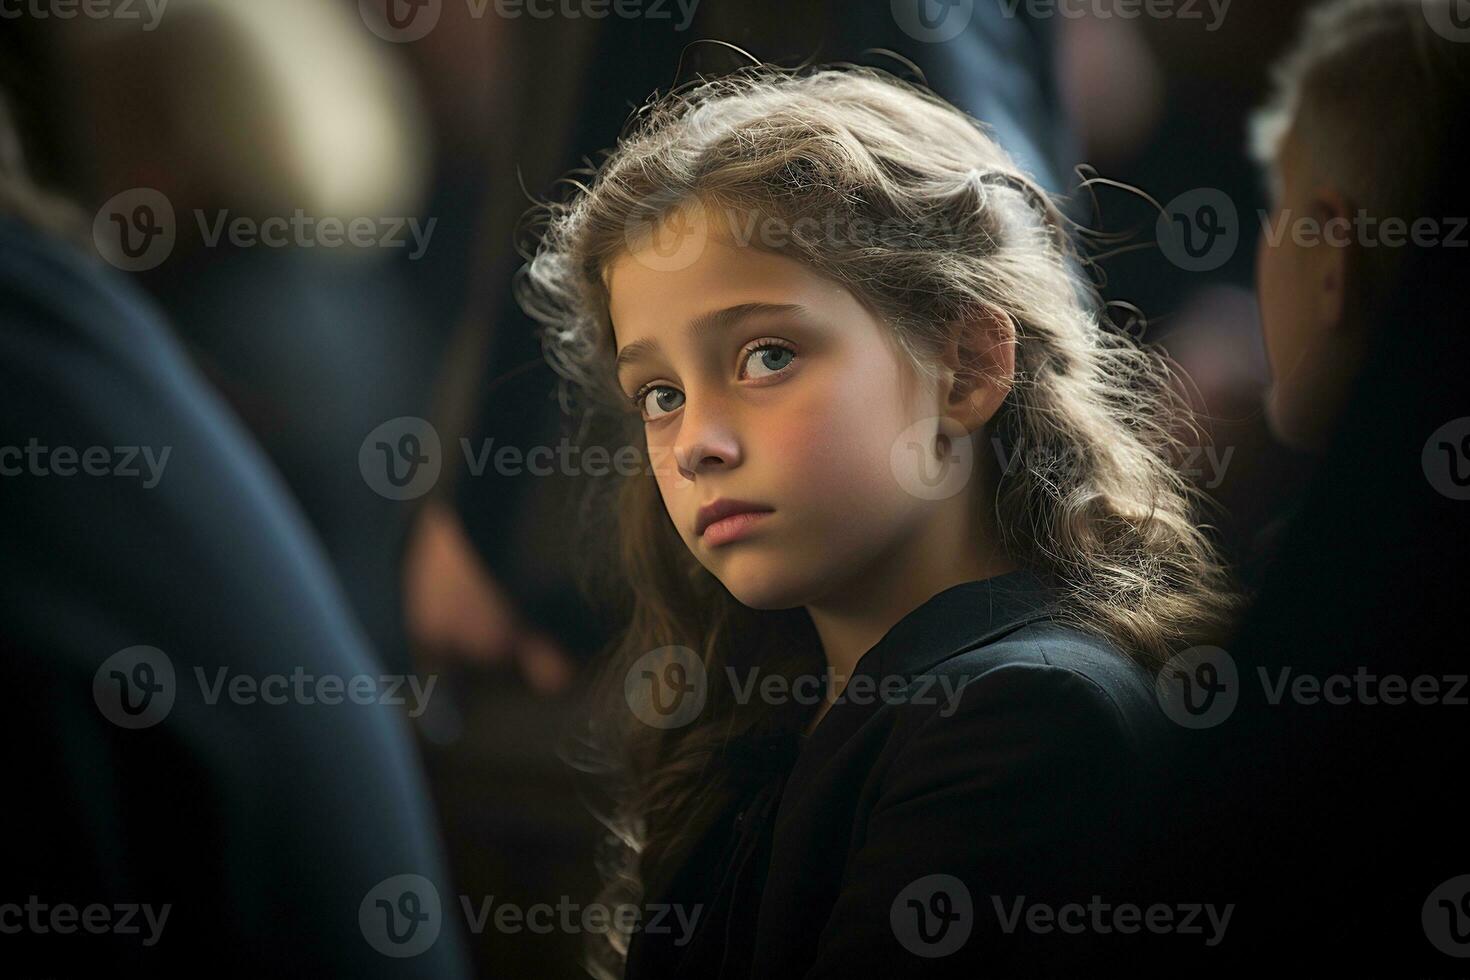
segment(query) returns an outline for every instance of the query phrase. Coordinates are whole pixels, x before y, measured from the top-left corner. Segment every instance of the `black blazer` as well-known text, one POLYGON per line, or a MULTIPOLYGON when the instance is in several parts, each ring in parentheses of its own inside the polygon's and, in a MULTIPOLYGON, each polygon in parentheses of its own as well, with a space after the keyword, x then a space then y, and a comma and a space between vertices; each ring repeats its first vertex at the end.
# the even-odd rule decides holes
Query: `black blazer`
POLYGON ((767 978, 938 975, 1057 975, 1121 949, 1095 929, 1079 935, 1027 928, 1033 904, 1131 900, 1151 785, 1170 731, 1146 672, 1103 642, 1055 621, 1055 595, 1032 573, 1019 572, 948 588, 902 619, 858 663, 847 692, 866 682, 881 693, 885 677, 905 679, 902 697, 890 680, 888 699, 838 700, 811 735, 770 738, 739 747, 735 756, 761 783, 742 806, 707 832, 670 882, 648 882, 643 930, 633 935, 627 977, 767 978))

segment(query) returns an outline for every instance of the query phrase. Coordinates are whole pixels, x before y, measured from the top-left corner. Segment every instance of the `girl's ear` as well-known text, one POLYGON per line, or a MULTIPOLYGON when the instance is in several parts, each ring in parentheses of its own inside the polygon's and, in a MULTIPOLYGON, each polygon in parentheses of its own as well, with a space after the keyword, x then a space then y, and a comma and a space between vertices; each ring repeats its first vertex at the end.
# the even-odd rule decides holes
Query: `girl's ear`
POLYGON ((956 323, 943 356, 945 371, 943 376, 941 413, 959 424, 969 433, 977 432, 996 414, 1012 387, 1015 369, 1016 330, 1010 317, 991 307, 979 307, 967 318, 956 323))

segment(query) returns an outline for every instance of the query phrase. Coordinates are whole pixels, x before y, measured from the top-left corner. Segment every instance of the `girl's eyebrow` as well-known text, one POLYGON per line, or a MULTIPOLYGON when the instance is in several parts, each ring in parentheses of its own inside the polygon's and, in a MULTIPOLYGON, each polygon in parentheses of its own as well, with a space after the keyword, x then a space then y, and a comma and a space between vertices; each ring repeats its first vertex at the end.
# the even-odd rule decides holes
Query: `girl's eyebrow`
MULTIPOLYGON (((696 336, 707 331, 727 329, 749 318, 760 315, 780 314, 802 316, 808 312, 805 307, 797 304, 778 304, 757 302, 737 305, 699 315, 691 320, 687 328, 691 335, 696 336)), ((615 370, 620 372, 622 368, 655 352, 659 345, 654 338, 644 338, 628 344, 618 352, 615 362, 615 370)))

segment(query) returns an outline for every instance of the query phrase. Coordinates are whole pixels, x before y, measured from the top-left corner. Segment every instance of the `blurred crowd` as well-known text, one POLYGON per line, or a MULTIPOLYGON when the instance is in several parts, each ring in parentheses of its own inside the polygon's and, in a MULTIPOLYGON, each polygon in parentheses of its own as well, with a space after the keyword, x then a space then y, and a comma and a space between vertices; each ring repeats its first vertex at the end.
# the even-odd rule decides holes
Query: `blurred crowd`
MULTIPOLYGON (((0 212, 45 232, 34 253, 11 225, 0 242, 0 375, 4 441, 173 448, 167 493, 51 485, 34 493, 0 477, 7 528, 6 616, 0 639, 21 704, 8 730, 23 761, 12 806, 25 807, 43 779, 67 782, 68 821, 39 806, 11 831, 35 859, 14 874, 21 893, 84 888, 99 867, 110 895, 135 890, 209 896, 175 917, 228 903, 236 925, 201 927, 201 943, 230 949, 235 927, 266 945, 296 935, 291 916, 322 896, 279 900, 270 893, 277 869, 362 862, 320 892, 359 895, 387 876, 443 864, 444 895, 489 895, 523 903, 594 892, 598 827, 563 749, 576 732, 581 678, 619 621, 577 575, 579 469, 554 453, 571 438, 556 379, 511 288, 525 248, 524 211, 617 138, 630 112, 680 81, 750 63, 862 62, 921 79, 979 119, 1090 229, 1104 297, 1125 329, 1164 347, 1180 365, 1203 428, 1185 433, 1184 473, 1220 504, 1208 519, 1249 587, 1280 583, 1265 566, 1318 469, 1312 459, 1272 438, 1263 403, 1270 381, 1255 297, 1256 222, 1269 194, 1247 152, 1246 123, 1308 3, 1237 4, 1224 19, 988 16, 943 43, 917 37, 881 2, 725 0, 659 5, 666 16, 539 16, 521 5, 391 0, 168 0, 126 16, 62 16, 46 5, 0 19, 0 212), (355 728, 318 736, 304 718, 281 722, 319 749, 280 759, 229 731, 181 745, 158 737, 146 772, 108 740, 86 749, 66 691, 97 669, 85 662, 60 679, 24 661, 58 634, 102 650, 209 648, 209 654, 171 664, 182 676, 255 659, 258 674, 290 665, 438 683, 422 704, 362 715, 355 728), (1159 247, 1159 211, 1203 187, 1234 204, 1239 241, 1207 263, 1159 247), (321 825, 313 840, 232 850, 229 839, 272 815, 321 825), (214 800, 236 814, 195 813, 183 776, 206 782, 228 760, 252 774, 214 800), (182 868, 137 875, 135 856, 171 849, 190 855, 182 868), (107 277, 98 286, 63 251, 99 256, 107 277), (1025 51, 1031 75, 985 57, 992 50, 1025 51), (89 594, 111 595, 119 608, 89 612, 89 594), (299 811, 315 785, 324 801, 299 811), (69 852, 65 868, 40 857, 69 852)), ((414 975, 578 976, 576 935, 488 930, 439 946, 414 975)), ((222 971, 379 975, 397 965, 372 951, 333 957, 360 939, 350 915, 292 962, 265 950, 222 971)), ((157 676, 146 651, 119 663, 129 678, 157 676)))

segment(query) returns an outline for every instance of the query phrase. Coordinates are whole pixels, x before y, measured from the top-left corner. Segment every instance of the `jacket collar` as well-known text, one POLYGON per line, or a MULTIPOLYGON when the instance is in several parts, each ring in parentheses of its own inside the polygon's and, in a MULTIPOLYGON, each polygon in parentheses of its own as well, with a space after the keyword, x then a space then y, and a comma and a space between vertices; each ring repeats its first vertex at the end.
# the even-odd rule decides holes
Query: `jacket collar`
MULTIPOLYGON (((983 645, 1029 623, 1051 617, 1058 602, 1058 592, 1036 573, 1022 570, 987 579, 962 583, 941 591, 901 618, 855 665, 852 679, 862 675, 875 681, 874 689, 880 688, 887 677, 914 678, 954 656, 983 645)), ((787 717, 770 732, 747 734, 730 740, 725 747, 728 762, 737 772, 757 782, 788 769, 804 746, 819 738, 841 740, 871 712, 860 705, 838 703, 810 737, 801 733, 811 713, 805 706, 789 709, 787 717)))
POLYGON ((901 618, 855 665, 854 676, 910 676, 920 674, 955 655, 984 644, 1030 622, 1046 618, 1053 612, 1058 596, 1040 575, 1023 569, 988 579, 962 583, 941 591, 901 618))
MULTIPOLYGON (((852 675, 874 678, 878 689, 888 677, 914 678, 954 656, 993 641, 1029 623, 1049 618, 1057 607, 1058 593, 1040 575, 1022 570, 987 579, 962 583, 941 591, 901 618, 856 664, 852 675)), ((871 698, 866 705, 839 699, 810 735, 788 729, 769 735, 733 740, 742 744, 730 757, 731 764, 756 783, 778 776, 800 783, 808 782, 804 776, 820 766, 875 711, 871 698)))

